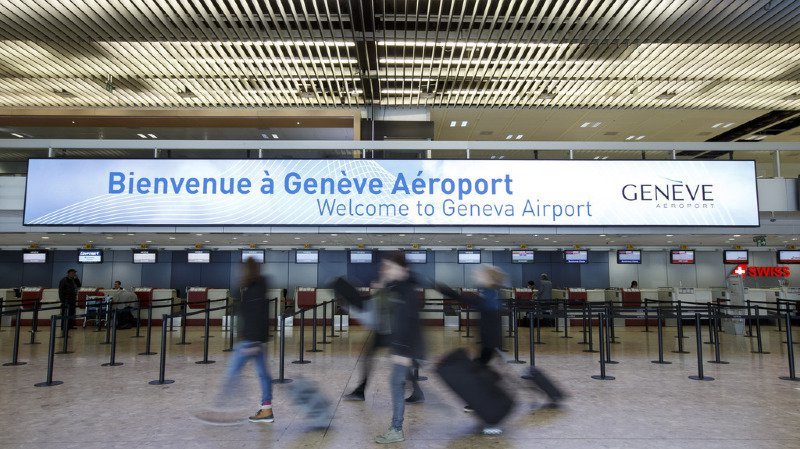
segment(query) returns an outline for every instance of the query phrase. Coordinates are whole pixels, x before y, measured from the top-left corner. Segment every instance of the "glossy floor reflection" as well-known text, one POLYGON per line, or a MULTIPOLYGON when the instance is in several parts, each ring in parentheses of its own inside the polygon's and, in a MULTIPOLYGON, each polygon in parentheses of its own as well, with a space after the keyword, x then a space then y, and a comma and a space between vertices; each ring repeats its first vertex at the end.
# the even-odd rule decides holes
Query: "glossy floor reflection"
MULTIPOLYGON (((797 425, 800 418, 800 383, 778 379, 789 374, 785 345, 774 327, 763 327, 763 346, 771 354, 752 354, 756 339, 721 334, 721 357, 728 365, 704 364, 705 375, 715 377, 714 382, 697 382, 686 377, 697 373, 694 333, 687 327, 685 345, 690 354, 676 354, 675 327, 665 329, 665 357, 672 365, 652 364, 658 355, 656 332, 644 333, 642 328, 616 328, 619 344, 612 345, 612 359, 621 362, 606 369, 617 380, 600 382, 589 377, 599 373, 598 354, 582 352, 580 327, 572 327, 569 339, 547 327, 541 333, 543 344, 535 345, 537 366, 545 371, 572 395, 560 410, 534 410, 531 406, 544 398, 517 376, 528 366, 495 362, 506 374, 507 383, 516 390, 518 406, 503 426, 503 436, 476 436, 477 420, 461 410, 462 404, 437 377, 429 363, 420 373, 431 378, 422 383, 427 401, 406 407, 406 441, 389 447, 460 448, 494 447, 499 448, 798 448, 797 425)), ((175 380, 175 384, 154 386, 147 383, 158 377, 159 355, 143 356, 145 338, 132 338, 133 330, 119 331, 117 359, 123 366, 101 367, 108 360, 109 345, 100 345, 106 334, 77 329, 68 345, 74 353, 54 356, 54 379, 65 382, 58 386, 35 388, 34 383, 45 381, 47 362, 47 328, 36 337, 43 344, 27 345, 27 328, 18 354, 26 366, 0 366, 0 448, 110 448, 121 447, 264 448, 349 448, 374 446, 373 437, 386 429, 392 412, 388 388, 388 360, 380 356, 364 402, 347 402, 340 399, 358 382, 358 363, 368 332, 357 327, 333 337, 330 344, 317 346, 324 352, 303 354, 310 364, 292 364, 298 357, 299 328, 287 335, 286 378, 304 377, 316 381, 335 406, 335 413, 326 429, 311 430, 297 407, 289 403, 286 385, 274 385, 276 422, 269 424, 242 423, 234 426, 209 426, 194 418, 192 414, 209 406, 218 389, 229 354, 221 352, 228 342, 220 328, 213 328, 208 350, 215 364, 195 365, 203 356, 202 328, 189 328, 186 346, 177 345, 181 335, 175 331, 168 336, 166 378, 175 380)), ((425 330, 432 360, 454 347, 474 345, 474 340, 451 328, 430 327, 425 330)), ((258 391, 254 370, 245 368, 246 386, 250 398, 234 405, 243 418, 256 410, 258 391)), ((10 361, 14 329, 5 327, 0 334, 0 357, 3 363, 10 361)), ((519 358, 528 362, 528 328, 520 328, 519 358)), ((277 340, 270 342, 270 369, 274 378, 278 376, 277 340)), ((153 351, 160 351, 160 327, 153 331, 153 351)), ((713 359, 713 346, 703 345, 705 360, 713 359)), ((311 331, 307 328, 306 349, 311 349, 311 331)), ((513 359, 513 349, 504 356, 513 359)), ((509 348, 513 339, 504 339, 509 348)))

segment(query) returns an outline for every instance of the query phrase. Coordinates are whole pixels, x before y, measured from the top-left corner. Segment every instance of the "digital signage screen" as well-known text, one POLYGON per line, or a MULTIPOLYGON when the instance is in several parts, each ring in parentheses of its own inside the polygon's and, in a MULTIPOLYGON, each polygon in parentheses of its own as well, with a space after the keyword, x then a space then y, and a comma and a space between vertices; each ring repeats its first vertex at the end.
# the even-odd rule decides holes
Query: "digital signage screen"
POLYGON ((349 254, 349 259, 351 264, 368 264, 373 262, 373 252, 365 250, 351 250, 349 254))
POLYGON ((800 250, 777 250, 777 262, 781 264, 800 264, 800 250))
POLYGON ((78 257, 78 263, 103 263, 103 250, 87 249, 83 249, 79 250, 78 257))
POLYGON ((512 263, 534 263, 534 251, 530 250, 512 250, 511 257, 512 255, 512 263))
POLYGON ((210 251, 202 250, 197 250, 193 251, 189 251, 187 254, 187 263, 210 263, 210 251))
POLYGON ((570 263, 583 264, 588 263, 588 251, 584 250, 564 250, 564 259, 565 263, 570 263))
POLYGON ((47 259, 47 255, 48 251, 46 250, 25 250, 23 253, 23 263, 46 263, 47 259))
POLYGON ((410 250, 405 252, 405 257, 408 264, 427 264, 427 251, 421 250, 410 250))
POLYGON ((157 263, 157 252, 154 250, 133 250, 133 263, 142 264, 157 263))
POLYGON ((459 250, 458 253, 458 264, 481 264, 481 252, 478 250, 459 250))
POLYGON ((748 250, 724 250, 723 257, 724 263, 729 264, 744 264, 748 263, 749 259, 749 255, 748 250))
POLYGON ((317 264, 319 260, 319 255, 318 250, 296 250, 295 255, 295 263, 300 264, 317 264))
POLYGON ((695 250, 670 250, 670 264, 695 264, 695 250))
POLYGON ((641 250, 617 250, 617 264, 641 264, 641 250))
POLYGON ((265 251, 262 249, 243 249, 241 252, 241 262, 246 263, 248 259, 252 258, 255 262, 259 264, 263 264, 265 259, 265 251))

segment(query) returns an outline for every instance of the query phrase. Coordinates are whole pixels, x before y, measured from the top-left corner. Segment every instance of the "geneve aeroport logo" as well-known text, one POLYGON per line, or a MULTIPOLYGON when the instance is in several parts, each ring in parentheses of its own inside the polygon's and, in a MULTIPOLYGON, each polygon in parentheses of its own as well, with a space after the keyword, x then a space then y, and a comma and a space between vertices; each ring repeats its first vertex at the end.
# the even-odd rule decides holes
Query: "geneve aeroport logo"
POLYGON ((744 277, 790 277, 790 269, 786 266, 772 266, 768 267, 750 266, 746 264, 739 264, 730 272, 733 274, 744 277))
POLYGON ((667 178, 661 178, 665 181, 655 184, 627 184, 622 187, 621 192, 623 198, 628 201, 650 202, 657 209, 714 209, 714 184, 687 183, 683 181, 667 178))

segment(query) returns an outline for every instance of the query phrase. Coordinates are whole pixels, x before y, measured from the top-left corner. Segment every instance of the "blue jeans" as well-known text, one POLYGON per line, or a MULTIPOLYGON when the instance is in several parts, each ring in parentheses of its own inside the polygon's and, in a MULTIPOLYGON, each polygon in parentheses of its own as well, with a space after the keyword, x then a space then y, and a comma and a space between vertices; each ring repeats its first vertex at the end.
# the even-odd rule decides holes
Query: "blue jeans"
POLYGON ((227 369, 225 379, 222 390, 220 394, 220 398, 230 397, 239 382, 238 374, 249 359, 253 359, 257 373, 259 377, 262 392, 261 403, 267 402, 272 400, 272 380, 267 369, 266 362, 266 345, 260 342, 248 341, 244 340, 236 344, 232 359, 227 369), (255 347, 259 350, 253 354, 245 354, 246 350, 253 350, 255 347))
POLYGON ((398 430, 402 429, 404 417, 405 399, 405 390, 404 392, 405 383, 409 374, 409 367, 401 364, 393 364, 390 379, 390 388, 392 400, 393 412, 391 427, 398 430))

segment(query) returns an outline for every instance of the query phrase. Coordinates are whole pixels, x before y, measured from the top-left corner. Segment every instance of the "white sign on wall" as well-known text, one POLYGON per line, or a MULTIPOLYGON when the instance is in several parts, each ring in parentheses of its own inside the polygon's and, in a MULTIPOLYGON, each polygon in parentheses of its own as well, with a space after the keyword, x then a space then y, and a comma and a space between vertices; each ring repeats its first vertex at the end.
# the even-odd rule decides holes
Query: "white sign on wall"
POLYGON ((29 164, 25 198, 24 225, 459 225, 544 226, 759 226, 754 161, 573 161, 441 160, 168 160, 31 159, 29 164))

